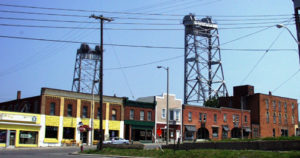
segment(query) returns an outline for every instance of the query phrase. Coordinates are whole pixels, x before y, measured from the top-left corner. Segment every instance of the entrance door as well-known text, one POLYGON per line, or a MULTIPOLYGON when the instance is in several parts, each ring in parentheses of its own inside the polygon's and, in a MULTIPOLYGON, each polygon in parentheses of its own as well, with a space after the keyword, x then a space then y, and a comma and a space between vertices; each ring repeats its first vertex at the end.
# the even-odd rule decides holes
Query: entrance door
POLYGON ((16 131, 12 130, 14 131, 10 131, 9 142, 9 146, 15 146, 15 145, 16 131))
POLYGON ((87 143, 88 137, 88 132, 83 132, 82 131, 81 136, 82 143, 87 143))

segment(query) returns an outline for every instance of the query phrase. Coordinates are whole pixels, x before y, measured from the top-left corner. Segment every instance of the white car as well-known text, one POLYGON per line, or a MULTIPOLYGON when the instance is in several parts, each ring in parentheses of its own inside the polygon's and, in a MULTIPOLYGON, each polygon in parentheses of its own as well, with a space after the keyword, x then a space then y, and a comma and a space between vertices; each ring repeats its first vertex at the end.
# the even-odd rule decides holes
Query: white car
POLYGON ((129 144, 129 140, 124 139, 122 138, 114 137, 109 140, 105 141, 103 141, 103 144, 129 144))

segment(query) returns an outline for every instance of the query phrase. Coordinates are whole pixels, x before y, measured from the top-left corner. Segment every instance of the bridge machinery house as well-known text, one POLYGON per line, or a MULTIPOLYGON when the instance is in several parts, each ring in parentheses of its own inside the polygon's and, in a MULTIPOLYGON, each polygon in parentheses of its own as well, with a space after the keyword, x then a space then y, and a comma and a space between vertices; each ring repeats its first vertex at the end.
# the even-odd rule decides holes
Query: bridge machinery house
MULTIPOLYGON (((1 115, 4 119, 0 119, 0 146, 6 146, 4 142, 10 141, 9 144, 15 144, 14 147, 28 146, 32 147, 45 146, 60 146, 64 144, 78 144, 82 139, 85 144, 97 143, 99 140, 99 113, 100 109, 99 100, 99 96, 88 94, 48 88, 42 88, 40 96, 15 100, 8 102, 0 103, 1 115), (2 126, 5 117, 2 115, 7 113, 13 115, 29 116, 37 119, 34 122, 18 121, 18 125, 2 126), (82 133, 81 136, 79 129, 79 124, 87 125, 91 130, 82 133), (8 139, 11 137, 7 134, 14 135, 10 133, 15 133, 15 141, 8 139), (26 145, 21 144, 20 141, 27 142, 26 145), (4 138, 5 132, 7 136, 4 138), (9 111, 15 111, 13 112, 7 112, 9 111), (28 133, 24 133, 25 130, 28 133)), ((124 125, 123 98, 116 97, 104 96, 103 113, 103 121, 104 139, 109 139, 109 137, 123 137, 124 125)), ((13 118, 20 118, 20 116, 16 116, 13 118)))
POLYGON ((245 110, 229 108, 223 107, 217 108, 198 106, 192 105, 188 105, 184 104, 183 107, 183 133, 184 141, 192 141, 210 139, 214 140, 218 140, 230 138, 240 138, 242 134, 244 138, 250 138, 251 129, 250 110, 245 110))

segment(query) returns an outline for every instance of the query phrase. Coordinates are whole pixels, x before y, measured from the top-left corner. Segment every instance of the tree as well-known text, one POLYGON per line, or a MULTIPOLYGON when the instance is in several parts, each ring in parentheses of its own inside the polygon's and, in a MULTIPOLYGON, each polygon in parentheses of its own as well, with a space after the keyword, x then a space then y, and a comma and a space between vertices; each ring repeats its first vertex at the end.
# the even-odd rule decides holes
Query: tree
POLYGON ((211 107, 219 108, 220 107, 219 102, 217 97, 214 97, 204 102, 204 106, 211 107))

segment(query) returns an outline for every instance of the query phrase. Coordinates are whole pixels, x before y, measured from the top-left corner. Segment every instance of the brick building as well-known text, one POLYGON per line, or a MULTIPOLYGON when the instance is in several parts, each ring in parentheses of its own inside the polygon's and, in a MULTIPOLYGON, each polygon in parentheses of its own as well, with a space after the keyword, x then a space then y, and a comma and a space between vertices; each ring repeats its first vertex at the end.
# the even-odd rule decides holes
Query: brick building
POLYGON ((155 121, 155 108, 156 102, 150 102, 152 103, 145 102, 128 100, 126 97, 124 100, 124 121, 125 127, 124 131, 125 135, 125 139, 136 141, 149 142, 153 142, 153 136, 155 121))
POLYGON ((224 107, 218 108, 207 107, 190 105, 183 105, 183 139, 186 140, 209 139, 218 140, 230 138, 240 138, 243 132, 243 137, 250 137, 251 128, 251 124, 250 111, 224 107))
POLYGON ((252 137, 267 137, 290 136, 296 136, 296 130, 298 127, 298 107, 297 100, 289 98, 277 96, 272 96, 271 92, 268 94, 254 93, 254 87, 250 85, 240 86, 234 87, 234 95, 230 97, 223 97, 219 98, 219 102, 220 106, 241 109, 241 108, 251 110, 251 122, 253 131, 252 133, 252 137))

